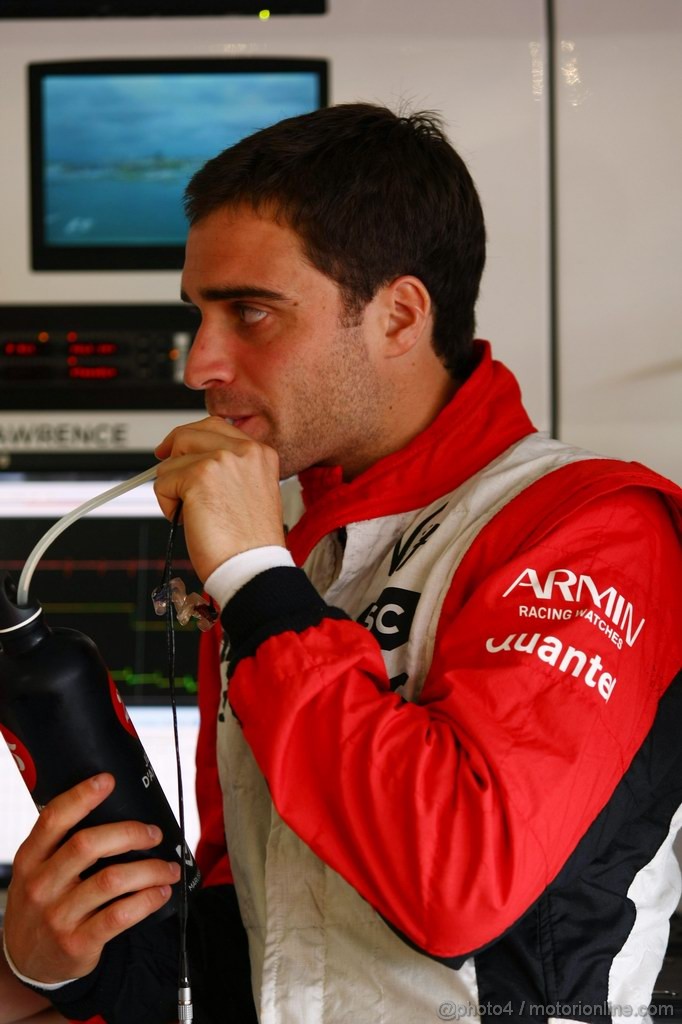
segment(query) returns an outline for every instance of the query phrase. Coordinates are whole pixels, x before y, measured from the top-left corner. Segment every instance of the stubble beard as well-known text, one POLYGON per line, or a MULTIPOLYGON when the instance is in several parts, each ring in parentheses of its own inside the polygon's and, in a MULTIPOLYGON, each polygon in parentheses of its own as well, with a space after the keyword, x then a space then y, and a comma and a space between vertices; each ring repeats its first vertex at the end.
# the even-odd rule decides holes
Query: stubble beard
POLYGON ((270 405, 228 389, 206 392, 206 407, 209 414, 227 418, 225 410, 248 409, 268 424, 266 435, 257 440, 277 450, 280 466, 280 480, 287 479, 314 465, 340 465, 354 475, 372 461, 372 451, 377 449, 381 432, 378 413, 381 408, 381 388, 379 378, 369 358, 366 342, 361 325, 340 323, 333 340, 330 357, 309 370, 305 381, 292 370, 281 382, 282 392, 291 396, 285 407, 284 428, 280 426, 274 410, 270 405))
POLYGON ((314 380, 301 387, 293 385, 297 405, 296 428, 289 438, 279 437, 274 446, 278 450, 283 479, 314 465, 341 465, 345 476, 354 475, 374 460, 371 453, 377 449, 380 436, 381 385, 376 370, 370 360, 366 341, 361 325, 340 323, 334 337, 329 357, 314 369, 314 380))

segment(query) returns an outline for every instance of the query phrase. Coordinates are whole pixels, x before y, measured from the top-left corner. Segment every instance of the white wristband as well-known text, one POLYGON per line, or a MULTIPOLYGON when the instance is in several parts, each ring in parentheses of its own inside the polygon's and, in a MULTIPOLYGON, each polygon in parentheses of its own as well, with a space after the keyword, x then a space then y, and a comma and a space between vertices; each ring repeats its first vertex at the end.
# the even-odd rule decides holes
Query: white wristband
POLYGON ((10 969, 17 979, 26 984, 38 989, 48 992, 57 990, 78 979, 71 979, 61 982, 48 984, 36 981, 21 974, 14 964, 7 949, 5 935, 3 930, 3 949, 5 958, 10 969))
POLYGON ((237 591, 257 575, 270 568, 282 566, 295 567, 294 561, 289 551, 281 546, 271 545, 247 550, 233 556, 220 565, 209 575, 204 584, 205 590, 219 604, 221 611, 237 591))

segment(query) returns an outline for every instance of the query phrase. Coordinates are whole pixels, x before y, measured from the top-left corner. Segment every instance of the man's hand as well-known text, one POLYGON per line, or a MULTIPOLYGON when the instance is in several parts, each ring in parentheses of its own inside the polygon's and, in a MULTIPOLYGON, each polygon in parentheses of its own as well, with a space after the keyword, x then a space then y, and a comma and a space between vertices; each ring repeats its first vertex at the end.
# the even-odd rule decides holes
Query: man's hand
POLYGON ((131 851, 151 849, 161 841, 160 829, 137 822, 125 822, 82 829, 61 845, 66 833, 107 797, 115 787, 112 775, 104 774, 84 782, 54 799, 43 809, 34 828, 16 854, 4 925, 7 950, 17 970, 26 977, 48 984, 85 976, 97 966, 104 944, 165 904, 171 895, 170 885, 180 878, 180 865, 157 859, 107 866, 83 881, 79 876, 99 859, 131 851))
POLYGON ((156 456, 163 460, 158 467, 155 491, 164 515, 171 520, 178 498, 183 502, 182 517, 187 547, 194 569, 202 582, 227 559, 245 550, 268 545, 284 545, 279 480, 279 459, 274 449, 250 438, 218 417, 209 417, 196 423, 177 428, 156 448, 156 456))

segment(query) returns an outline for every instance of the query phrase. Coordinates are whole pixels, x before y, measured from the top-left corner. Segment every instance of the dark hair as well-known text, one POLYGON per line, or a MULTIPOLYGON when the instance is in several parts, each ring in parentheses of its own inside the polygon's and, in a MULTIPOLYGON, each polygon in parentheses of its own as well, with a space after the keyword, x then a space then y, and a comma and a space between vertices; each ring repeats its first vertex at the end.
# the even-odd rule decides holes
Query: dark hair
POLYGON ((405 273, 418 277, 429 291, 434 307, 433 347, 451 374, 466 378, 472 367, 474 309, 485 259, 485 229, 479 198, 468 170, 443 133, 439 118, 428 111, 401 116, 386 108, 369 104, 344 104, 290 118, 259 131, 219 154, 195 174, 186 189, 185 208, 191 225, 220 207, 245 203, 258 210, 268 206, 298 233, 309 262, 339 285, 349 314, 359 313, 382 285, 405 273))

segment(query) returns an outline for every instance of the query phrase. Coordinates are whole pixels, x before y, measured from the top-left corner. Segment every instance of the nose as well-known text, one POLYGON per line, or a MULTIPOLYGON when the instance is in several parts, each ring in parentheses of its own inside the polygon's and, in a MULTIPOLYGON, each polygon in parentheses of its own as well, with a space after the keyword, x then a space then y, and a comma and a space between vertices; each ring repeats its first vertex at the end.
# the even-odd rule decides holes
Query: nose
POLYGON ((197 332, 188 354, 184 370, 184 384, 195 391, 232 383, 235 378, 235 363, 229 340, 223 332, 219 332, 203 322, 197 332))

